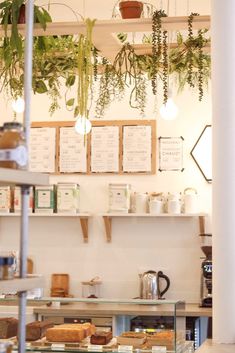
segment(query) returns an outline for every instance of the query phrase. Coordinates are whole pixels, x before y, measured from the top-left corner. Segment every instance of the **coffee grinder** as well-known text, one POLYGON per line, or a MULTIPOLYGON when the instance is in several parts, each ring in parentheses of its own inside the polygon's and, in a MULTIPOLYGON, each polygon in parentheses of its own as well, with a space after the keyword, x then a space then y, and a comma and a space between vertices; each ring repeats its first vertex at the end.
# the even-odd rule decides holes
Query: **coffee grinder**
POLYGON ((200 246, 205 256, 203 259, 201 266, 201 275, 200 302, 200 306, 203 307, 212 307, 212 246, 207 244, 212 242, 211 241, 212 234, 200 234, 202 241, 204 245, 200 246))

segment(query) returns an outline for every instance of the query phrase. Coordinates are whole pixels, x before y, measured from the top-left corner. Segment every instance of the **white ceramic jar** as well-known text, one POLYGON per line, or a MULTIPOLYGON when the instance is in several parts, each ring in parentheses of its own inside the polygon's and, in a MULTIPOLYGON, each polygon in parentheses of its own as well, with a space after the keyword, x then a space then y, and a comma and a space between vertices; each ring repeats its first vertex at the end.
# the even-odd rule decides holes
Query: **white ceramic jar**
POLYGON ((197 213, 198 211, 198 199, 197 190, 194 188, 186 188, 184 191, 184 213, 197 213))
POLYGON ((149 213, 152 214, 159 214, 164 212, 164 197, 162 193, 153 193, 150 195, 149 204, 149 213))
POLYGON ((139 192, 135 192, 134 194, 134 198, 133 202, 134 202, 133 208, 133 212, 136 213, 147 213, 148 209, 148 194, 146 193, 139 192))

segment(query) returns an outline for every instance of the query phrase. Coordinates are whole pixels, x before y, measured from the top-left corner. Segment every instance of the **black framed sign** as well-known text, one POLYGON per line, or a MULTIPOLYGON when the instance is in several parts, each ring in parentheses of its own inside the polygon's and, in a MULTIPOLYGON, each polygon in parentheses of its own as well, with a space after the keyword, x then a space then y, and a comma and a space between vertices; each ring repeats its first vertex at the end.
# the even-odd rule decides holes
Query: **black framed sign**
POLYGON ((184 169, 183 164, 183 143, 184 139, 181 135, 180 137, 159 137, 159 171, 181 171, 181 173, 184 169))

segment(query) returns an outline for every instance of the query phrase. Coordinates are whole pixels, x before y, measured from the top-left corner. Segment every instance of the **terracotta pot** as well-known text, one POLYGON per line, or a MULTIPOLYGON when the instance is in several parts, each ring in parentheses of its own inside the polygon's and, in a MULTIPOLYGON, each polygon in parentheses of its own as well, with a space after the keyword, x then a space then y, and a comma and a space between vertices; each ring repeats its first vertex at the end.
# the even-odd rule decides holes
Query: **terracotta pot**
POLYGON ((143 10, 143 3, 138 1, 123 1, 119 3, 119 9, 121 13, 123 19, 136 18, 140 18, 141 14, 143 10))
POLYGON ((26 9, 24 4, 22 4, 20 8, 18 20, 18 24, 25 24, 26 22, 26 9))

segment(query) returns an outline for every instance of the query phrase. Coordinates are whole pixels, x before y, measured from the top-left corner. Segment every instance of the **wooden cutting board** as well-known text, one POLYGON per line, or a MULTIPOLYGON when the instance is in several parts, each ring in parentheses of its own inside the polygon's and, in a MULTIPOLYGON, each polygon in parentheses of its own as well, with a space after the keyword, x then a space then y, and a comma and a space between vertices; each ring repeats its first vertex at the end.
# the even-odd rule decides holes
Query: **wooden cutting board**
POLYGON ((52 274, 51 279, 51 290, 52 292, 58 290, 63 290, 65 295, 68 295, 69 293, 69 274, 65 274, 66 273, 62 274, 52 274))

